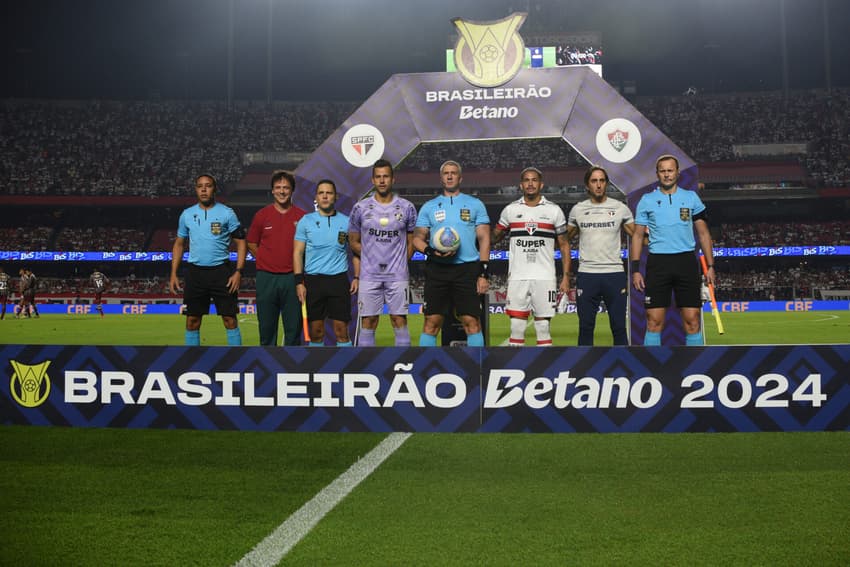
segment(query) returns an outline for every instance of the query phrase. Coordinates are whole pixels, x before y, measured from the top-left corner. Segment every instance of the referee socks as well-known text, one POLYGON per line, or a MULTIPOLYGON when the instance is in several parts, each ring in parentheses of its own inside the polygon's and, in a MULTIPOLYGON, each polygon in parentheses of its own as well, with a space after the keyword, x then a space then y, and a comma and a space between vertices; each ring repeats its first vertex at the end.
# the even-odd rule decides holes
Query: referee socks
POLYGON ((184 341, 186 346, 200 346, 200 331, 198 330, 191 331, 186 329, 185 333, 185 337, 184 341))
POLYGON ((228 346, 242 346, 242 341, 241 332, 238 327, 234 329, 226 329, 226 334, 227 342, 228 346))
POLYGON ((644 346, 661 346, 661 332, 654 332, 646 331, 644 339, 644 346))

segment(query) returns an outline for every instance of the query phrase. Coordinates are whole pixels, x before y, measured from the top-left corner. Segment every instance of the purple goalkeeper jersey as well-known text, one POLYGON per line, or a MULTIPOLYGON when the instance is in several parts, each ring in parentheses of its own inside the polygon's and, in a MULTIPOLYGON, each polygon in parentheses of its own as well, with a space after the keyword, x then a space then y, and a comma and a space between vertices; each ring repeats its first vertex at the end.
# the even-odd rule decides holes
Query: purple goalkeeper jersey
POLYGON ((362 245, 360 279, 367 281, 390 281, 409 280, 407 249, 407 241, 408 233, 412 233, 415 227, 417 216, 415 206, 406 199, 394 195, 390 204, 381 204, 373 196, 356 203, 350 213, 349 232, 360 233, 362 245))

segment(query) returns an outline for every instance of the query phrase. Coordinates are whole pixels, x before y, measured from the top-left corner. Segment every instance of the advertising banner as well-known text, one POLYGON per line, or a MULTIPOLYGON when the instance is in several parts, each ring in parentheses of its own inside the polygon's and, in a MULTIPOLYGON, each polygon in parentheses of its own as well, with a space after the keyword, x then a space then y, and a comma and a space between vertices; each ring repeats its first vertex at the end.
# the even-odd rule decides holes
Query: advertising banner
POLYGON ((5 345, 0 350, 0 422, 7 424, 56 425, 87 427, 167 428, 230 430, 472 432, 681 432, 850 430, 850 345, 762 347, 695 347, 451 348, 94 347, 5 345))

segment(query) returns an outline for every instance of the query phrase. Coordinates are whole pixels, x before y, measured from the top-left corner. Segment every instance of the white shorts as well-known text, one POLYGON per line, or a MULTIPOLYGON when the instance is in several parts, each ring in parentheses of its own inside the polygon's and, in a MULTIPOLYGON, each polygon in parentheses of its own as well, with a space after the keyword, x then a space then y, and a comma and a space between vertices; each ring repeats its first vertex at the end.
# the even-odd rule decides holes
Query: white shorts
POLYGON ((527 318, 533 311, 534 317, 545 318, 554 317, 557 300, 557 286, 556 279, 550 280, 512 280, 508 282, 505 313, 512 317, 527 318))

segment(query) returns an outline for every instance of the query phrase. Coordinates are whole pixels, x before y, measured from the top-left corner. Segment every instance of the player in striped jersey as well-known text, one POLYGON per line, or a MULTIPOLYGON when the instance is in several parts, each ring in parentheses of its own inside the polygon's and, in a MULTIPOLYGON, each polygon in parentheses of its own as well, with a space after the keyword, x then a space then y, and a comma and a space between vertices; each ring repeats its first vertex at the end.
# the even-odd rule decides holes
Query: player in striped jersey
POLYGON ((493 231, 492 242, 497 242, 507 235, 510 240, 508 283, 506 313, 510 316, 510 346, 524 346, 528 316, 533 314, 537 346, 551 346, 550 321, 554 315, 558 292, 568 293, 569 289, 570 253, 566 219, 560 206, 542 196, 543 176, 539 168, 529 167, 521 171, 520 186, 523 197, 504 208, 493 231), (559 284, 557 281, 554 252, 556 247, 560 250, 563 274, 559 284))

